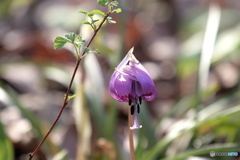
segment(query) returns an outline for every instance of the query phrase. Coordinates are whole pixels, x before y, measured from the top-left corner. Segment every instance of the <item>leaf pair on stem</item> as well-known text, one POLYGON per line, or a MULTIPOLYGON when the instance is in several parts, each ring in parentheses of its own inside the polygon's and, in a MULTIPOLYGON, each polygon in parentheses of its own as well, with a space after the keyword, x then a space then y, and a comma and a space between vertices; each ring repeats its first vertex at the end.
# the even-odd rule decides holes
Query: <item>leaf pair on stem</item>
MULTIPOLYGON (((108 0, 98 0, 98 4, 101 5, 105 6, 108 5, 108 12, 107 14, 100 10, 93 10, 90 12, 80 11, 78 12, 84 14, 90 18, 90 20, 88 21, 82 21, 82 24, 85 24, 90 25, 94 32, 97 32, 98 29, 100 29, 100 26, 97 26, 96 22, 100 21, 98 20, 100 19, 95 19, 93 18, 95 14, 97 14, 106 17, 106 21, 109 23, 116 23, 116 21, 112 20, 112 17, 108 16, 112 13, 117 12, 115 13, 119 13, 123 10, 119 9, 121 8, 113 9, 113 7, 118 5, 118 2, 116 1, 109 2, 108 0)), ((84 54, 81 57, 80 55, 81 47, 85 45, 85 40, 82 39, 82 34, 68 33, 64 35, 66 36, 65 37, 61 37, 59 36, 55 38, 54 43, 54 49, 59 49, 63 48, 66 43, 72 43, 75 49, 76 55, 77 60, 78 60, 84 57, 86 55, 84 54)), ((100 50, 98 49, 91 51, 88 47, 84 47, 84 53, 93 53, 100 54, 100 50)))

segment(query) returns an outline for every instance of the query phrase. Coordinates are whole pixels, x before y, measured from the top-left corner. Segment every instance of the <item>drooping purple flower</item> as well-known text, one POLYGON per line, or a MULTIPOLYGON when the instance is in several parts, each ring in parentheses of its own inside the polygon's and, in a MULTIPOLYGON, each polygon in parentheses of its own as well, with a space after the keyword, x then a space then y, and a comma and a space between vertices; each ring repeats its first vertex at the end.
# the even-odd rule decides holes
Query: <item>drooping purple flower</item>
POLYGON ((140 111, 140 106, 142 102, 142 100, 150 101, 156 98, 156 91, 154 83, 151 78, 147 71, 135 57, 133 54, 133 47, 117 67, 111 77, 109 86, 109 90, 112 97, 117 100, 123 102, 129 102, 130 110, 131 108, 131 113, 133 116, 133 126, 129 128, 132 129, 137 129, 142 127, 138 122, 137 113, 141 112, 140 111))

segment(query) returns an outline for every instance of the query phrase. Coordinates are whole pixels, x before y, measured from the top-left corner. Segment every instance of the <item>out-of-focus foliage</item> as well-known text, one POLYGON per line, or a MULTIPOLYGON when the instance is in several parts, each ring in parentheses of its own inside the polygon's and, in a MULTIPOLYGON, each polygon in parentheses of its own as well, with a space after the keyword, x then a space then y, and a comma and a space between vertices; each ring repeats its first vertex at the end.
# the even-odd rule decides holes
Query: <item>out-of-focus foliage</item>
MULTIPOLYGON (((68 105, 55 129, 35 157, 40 160, 52 159, 87 160, 124 160, 129 158, 128 141, 127 114, 128 104, 117 102, 111 98, 108 92, 108 84, 110 76, 121 59, 130 48, 134 45, 136 56, 146 68, 155 82, 158 93, 156 100, 142 105, 140 117, 142 128, 134 132, 136 160, 172 160, 203 159, 234 160, 240 157, 210 157, 210 151, 221 152, 240 152, 240 126, 239 122, 240 110, 240 12, 239 2, 232 0, 207 1, 197 0, 173 1, 140 0, 138 1, 118 1, 122 11, 119 15, 115 13, 111 15, 116 24, 105 24, 93 42, 92 47, 86 48, 90 53, 85 57, 76 77, 69 98, 68 105), (99 48, 101 55, 91 54, 95 48, 99 48), (213 19, 219 23, 208 22, 213 12, 213 19), (208 69, 201 72, 201 63, 208 69), (202 57, 204 53, 207 57, 205 62, 202 57), (199 87, 202 82, 204 87, 199 87), (219 22, 215 16, 219 16, 219 22)), ((96 5, 96 1, 56 1, 42 1, 9 0, 0 2, 0 122, 0 146, 7 146, 0 150, 0 160, 20 160, 28 159, 28 153, 34 149, 57 115, 61 106, 75 63, 75 48, 70 45, 63 46, 62 40, 56 48, 64 48, 60 50, 53 50, 54 37, 74 32, 82 35, 80 39, 88 41, 93 32, 94 25, 82 25, 80 21, 92 22, 98 19, 97 26, 105 13, 100 12, 104 7, 96 5), (92 21, 85 13, 79 14, 80 10, 93 12, 92 21)), ((64 41, 76 44, 80 51, 83 41, 76 41, 77 35, 69 34, 64 41)), ((99 0, 98 3, 104 5, 110 1, 99 0)))
POLYGON ((13 151, 13 147, 11 143, 6 135, 4 130, 4 126, 0 123, 0 145, 1 149, 0 154, 0 159, 3 159, 10 160, 14 159, 13 151))

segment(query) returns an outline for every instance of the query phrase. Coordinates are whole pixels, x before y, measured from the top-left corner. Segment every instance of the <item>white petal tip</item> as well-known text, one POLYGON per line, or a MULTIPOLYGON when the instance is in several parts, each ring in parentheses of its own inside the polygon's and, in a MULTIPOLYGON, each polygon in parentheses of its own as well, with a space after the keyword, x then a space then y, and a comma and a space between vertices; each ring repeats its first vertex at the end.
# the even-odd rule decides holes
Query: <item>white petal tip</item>
POLYGON ((135 126, 129 128, 132 130, 142 128, 142 125, 138 125, 140 126, 135 126))
POLYGON ((132 47, 129 51, 127 55, 128 55, 128 60, 130 60, 130 61, 138 63, 138 61, 135 57, 133 53, 134 49, 134 47, 132 47))
POLYGON ((129 51, 128 54, 133 54, 134 48, 133 46, 129 51))

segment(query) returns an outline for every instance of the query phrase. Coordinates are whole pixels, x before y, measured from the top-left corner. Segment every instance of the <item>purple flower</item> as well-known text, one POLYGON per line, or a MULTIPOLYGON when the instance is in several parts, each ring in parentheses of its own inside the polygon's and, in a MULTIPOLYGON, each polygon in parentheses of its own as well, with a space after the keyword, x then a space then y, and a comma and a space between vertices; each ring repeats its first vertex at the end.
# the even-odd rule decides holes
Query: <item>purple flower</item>
POLYGON ((131 113, 133 116, 134 121, 133 122, 133 126, 129 128, 132 129, 137 129, 142 127, 138 122, 137 113, 141 112, 140 111, 140 106, 142 102, 142 100, 150 101, 156 98, 156 90, 154 84, 147 71, 135 57, 132 52, 133 52, 133 48, 132 48, 118 66, 111 77, 109 86, 109 90, 112 97, 119 101, 124 102, 129 102, 129 106, 131 107, 131 113))

